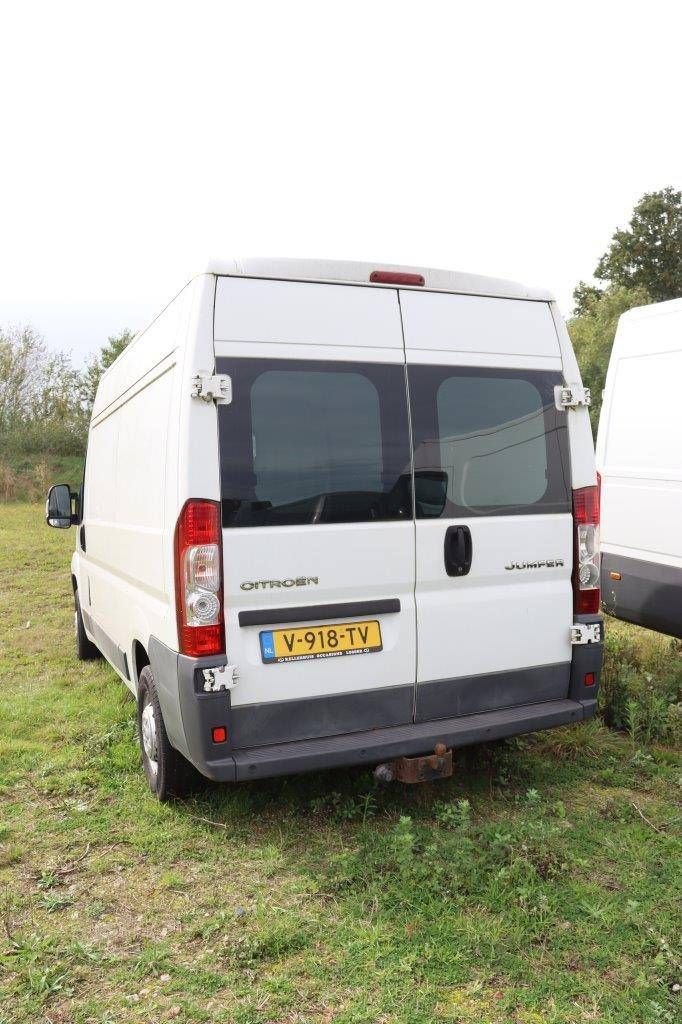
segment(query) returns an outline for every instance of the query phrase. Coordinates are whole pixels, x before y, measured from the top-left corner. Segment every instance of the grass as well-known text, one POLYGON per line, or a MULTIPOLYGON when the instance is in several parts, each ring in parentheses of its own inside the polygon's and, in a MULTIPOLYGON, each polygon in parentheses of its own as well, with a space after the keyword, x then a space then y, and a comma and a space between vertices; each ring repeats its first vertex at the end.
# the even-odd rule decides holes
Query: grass
MULTIPOLYGON (((108 665, 74 660, 68 565, 74 534, 46 529, 38 506, 0 505, 0 1022, 71 1024, 166 1021, 248 1024, 429 1024, 433 1021, 535 1024, 559 1022, 672 1022, 680 1019, 680 933, 682 753, 669 734, 664 744, 649 743, 636 729, 621 734, 594 723, 459 753, 454 779, 420 788, 377 787, 368 771, 337 772, 230 787, 213 786, 185 803, 158 806, 145 789, 136 746, 133 701, 108 665)), ((611 686, 616 688, 619 664, 647 675, 675 673, 679 654, 667 639, 618 625, 610 652, 611 686)))

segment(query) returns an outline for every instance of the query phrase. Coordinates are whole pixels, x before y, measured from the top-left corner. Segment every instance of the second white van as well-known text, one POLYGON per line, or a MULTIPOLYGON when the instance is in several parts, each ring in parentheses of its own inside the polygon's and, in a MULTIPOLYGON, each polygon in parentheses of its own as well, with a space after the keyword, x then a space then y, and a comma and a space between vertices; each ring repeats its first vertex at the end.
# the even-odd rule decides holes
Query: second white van
POLYGON ((679 387, 682 371, 682 298, 629 310, 620 318, 609 365, 598 433, 597 458, 602 480, 603 504, 602 544, 603 548, 602 577, 604 609, 614 616, 680 638, 682 633, 682 410, 679 387))
POLYGON ((408 781, 448 773, 453 747, 584 720, 595 713, 602 654, 598 549, 599 503, 586 393, 565 327, 550 294, 508 282, 447 271, 299 260, 249 260, 213 262, 130 345, 103 376, 93 409, 83 487, 77 496, 64 484, 51 488, 46 512, 50 526, 77 526, 72 578, 79 657, 104 655, 137 698, 143 763, 151 789, 161 799, 183 790, 192 766, 211 779, 235 781, 337 766, 385 763, 385 773, 408 781))

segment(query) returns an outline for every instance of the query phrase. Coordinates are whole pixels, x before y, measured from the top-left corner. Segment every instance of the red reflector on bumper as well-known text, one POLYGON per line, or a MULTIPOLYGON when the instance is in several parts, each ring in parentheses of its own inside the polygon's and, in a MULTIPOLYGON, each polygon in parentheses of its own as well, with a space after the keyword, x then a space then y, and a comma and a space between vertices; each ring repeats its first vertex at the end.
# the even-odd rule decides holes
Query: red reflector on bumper
POLYGON ((600 590, 596 588, 588 590, 577 590, 575 594, 575 610, 581 614, 595 614, 599 612, 600 608, 600 590))
POLYGON ((591 686, 595 685, 596 677, 594 672, 587 672, 584 677, 584 686, 591 686))
POLYGON ((222 743, 226 742, 227 738, 227 731, 224 726, 212 727, 212 741, 215 743, 222 743))

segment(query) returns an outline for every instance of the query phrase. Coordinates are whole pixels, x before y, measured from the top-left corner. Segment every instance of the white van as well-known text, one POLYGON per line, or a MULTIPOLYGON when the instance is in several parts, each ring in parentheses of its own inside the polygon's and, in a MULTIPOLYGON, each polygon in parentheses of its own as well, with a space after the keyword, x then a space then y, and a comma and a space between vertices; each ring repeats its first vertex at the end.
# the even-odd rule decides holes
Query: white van
POLYGON ((631 309, 620 318, 608 370, 598 433, 597 459, 602 479, 603 522, 602 527, 602 580, 604 608, 613 616, 682 638, 682 399, 679 392, 682 375, 682 299, 631 309))
POLYGON ((444 271, 298 260, 251 260, 211 263, 129 346, 102 378, 93 410, 82 495, 52 488, 47 513, 50 525, 79 525, 72 572, 80 657, 102 653, 138 699, 144 768, 153 791, 162 799, 183 787, 188 762, 210 779, 236 781, 329 767, 395 761, 395 775, 406 779, 446 773, 450 748, 586 719, 594 714, 601 661, 596 474, 586 394, 563 322, 550 295, 503 281, 444 271))

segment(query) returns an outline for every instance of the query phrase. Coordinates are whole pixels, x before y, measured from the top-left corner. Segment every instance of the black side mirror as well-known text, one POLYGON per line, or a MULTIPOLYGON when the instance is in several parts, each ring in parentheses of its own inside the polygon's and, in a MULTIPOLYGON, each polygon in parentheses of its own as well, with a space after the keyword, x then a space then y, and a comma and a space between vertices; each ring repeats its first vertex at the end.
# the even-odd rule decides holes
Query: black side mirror
POLYGON ((68 484, 58 484, 52 486, 49 490, 46 503, 46 522, 51 527, 62 529, 68 528, 77 521, 77 517, 72 514, 72 498, 74 497, 68 484))

